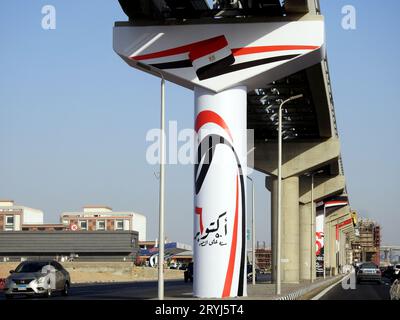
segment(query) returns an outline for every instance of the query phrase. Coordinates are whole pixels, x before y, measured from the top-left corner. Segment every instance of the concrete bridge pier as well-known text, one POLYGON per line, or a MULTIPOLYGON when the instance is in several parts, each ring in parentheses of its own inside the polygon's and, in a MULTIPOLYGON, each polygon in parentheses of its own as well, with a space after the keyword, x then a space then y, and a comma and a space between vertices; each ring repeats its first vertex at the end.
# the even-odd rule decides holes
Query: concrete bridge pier
MULTIPOLYGON (((281 279, 283 283, 299 283, 299 203, 298 199, 299 189, 299 178, 295 176, 282 180, 282 207, 281 230, 281 279)), ((276 177, 269 177, 267 180, 267 187, 271 192, 271 239, 272 261, 272 280, 276 283, 277 255, 277 233, 278 227, 277 223, 278 205, 278 181, 276 177)))
MULTIPOLYGON (((282 231, 282 250, 281 255, 282 271, 282 283, 297 283, 301 280, 309 280, 311 276, 311 256, 315 250, 311 240, 315 233, 311 228, 311 221, 315 221, 315 218, 311 219, 311 210, 310 206, 311 198, 311 187, 310 178, 304 177, 305 173, 328 163, 336 161, 341 153, 338 139, 332 138, 324 141, 309 143, 288 143, 284 144, 282 175, 282 218, 281 225, 282 231)), ((272 280, 276 281, 277 262, 276 258, 277 238, 277 169, 276 143, 255 144, 258 152, 255 156, 255 168, 269 175, 266 180, 266 187, 271 193, 271 232, 272 266, 272 280)), ((335 177, 330 177, 323 179, 315 179, 314 197, 316 201, 328 195, 336 194, 339 189, 344 189, 344 179, 335 177)))
POLYGON ((311 211, 311 202, 307 204, 300 204, 300 227, 299 246, 300 250, 299 269, 300 267, 299 274, 301 280, 311 280, 312 273, 315 274, 315 258, 312 261, 312 257, 316 257, 315 256, 315 208, 313 214, 311 211))
POLYGON ((278 226, 277 228, 278 202, 278 178, 270 176, 272 177, 267 177, 266 184, 267 189, 271 190, 271 242, 272 264, 271 271, 272 283, 276 283, 277 258, 277 232, 278 226))
POLYGON ((311 256, 315 257, 316 252, 315 241, 315 230, 316 208, 315 203, 327 197, 337 194, 341 194, 345 188, 345 180, 344 176, 338 175, 336 176, 321 176, 314 177, 314 188, 313 193, 314 209, 311 213, 311 177, 303 176, 300 179, 300 195, 299 199, 300 205, 300 217, 299 221, 300 225, 300 235, 299 240, 300 246, 300 280, 311 280, 311 274, 316 274, 316 269, 315 260, 311 261, 311 256), (313 268, 311 272, 311 267, 313 268))
POLYGON ((281 235, 282 239, 282 253, 281 257, 282 267, 282 281, 285 283, 299 283, 299 220, 299 177, 295 176, 286 178, 282 182, 282 231, 281 235))

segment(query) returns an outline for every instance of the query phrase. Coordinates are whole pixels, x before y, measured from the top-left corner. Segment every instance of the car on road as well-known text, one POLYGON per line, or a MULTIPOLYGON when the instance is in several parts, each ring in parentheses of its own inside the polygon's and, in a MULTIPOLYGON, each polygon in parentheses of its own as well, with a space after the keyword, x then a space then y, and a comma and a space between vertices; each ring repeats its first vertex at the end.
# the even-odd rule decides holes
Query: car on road
POLYGON ((170 269, 178 269, 179 268, 179 264, 175 263, 171 263, 169 266, 170 269))
POLYGON ((394 264, 393 271, 394 269, 394 273, 396 276, 400 275, 400 264, 396 264, 395 266, 394 264))
POLYGON ((384 277, 388 279, 392 282, 395 280, 395 274, 394 267, 392 266, 388 266, 384 268, 383 267, 382 273, 382 277, 384 277))
POLYGON ((9 299, 18 296, 38 296, 51 297, 54 292, 61 292, 61 295, 68 296, 71 280, 69 273, 61 264, 56 261, 26 261, 19 264, 16 269, 10 271, 10 276, 6 279, 4 291, 6 299, 9 299))
POLYGON ((363 281, 372 281, 381 284, 382 279, 382 275, 381 271, 378 266, 371 262, 365 262, 360 265, 356 273, 357 281, 357 283, 361 283, 363 281))
POLYGON ((189 263, 189 264, 187 268, 184 272, 184 281, 186 282, 191 281, 189 282, 193 282, 193 262, 189 263))
POLYGON ((182 264, 181 267, 180 265, 178 269, 181 270, 186 270, 187 269, 187 265, 186 264, 182 264))
MULTIPOLYGON (((249 264, 247 266, 247 281, 252 281, 253 275, 252 270, 252 266, 253 265, 249 264)), ((261 271, 256 266, 255 272, 256 270, 256 280, 257 282, 260 275, 261 271)))

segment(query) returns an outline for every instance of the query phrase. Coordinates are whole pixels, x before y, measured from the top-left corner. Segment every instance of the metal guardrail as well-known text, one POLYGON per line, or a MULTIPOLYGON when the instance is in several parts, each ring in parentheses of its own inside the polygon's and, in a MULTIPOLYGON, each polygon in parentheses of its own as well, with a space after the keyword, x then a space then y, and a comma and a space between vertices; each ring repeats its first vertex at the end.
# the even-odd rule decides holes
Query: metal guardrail
POLYGON ((331 284, 333 283, 340 278, 342 278, 346 276, 347 275, 339 275, 321 282, 318 282, 314 283, 307 287, 298 290, 281 297, 280 297, 275 300, 296 300, 302 296, 306 294, 327 284, 331 284))

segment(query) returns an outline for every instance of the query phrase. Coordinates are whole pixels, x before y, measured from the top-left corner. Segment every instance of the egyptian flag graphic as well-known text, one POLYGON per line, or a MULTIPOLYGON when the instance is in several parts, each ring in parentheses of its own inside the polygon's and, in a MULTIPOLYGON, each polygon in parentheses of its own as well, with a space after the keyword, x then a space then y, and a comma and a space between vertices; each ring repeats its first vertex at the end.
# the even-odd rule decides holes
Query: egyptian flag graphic
POLYGON ((205 80, 230 73, 259 66, 266 65, 282 61, 287 61, 318 48, 318 46, 306 45, 281 45, 253 46, 230 48, 234 44, 229 44, 224 35, 219 35, 211 38, 155 52, 148 53, 140 55, 133 55, 129 57, 131 60, 140 61, 161 70, 182 69, 193 68, 199 80, 205 80), (303 53, 298 52, 303 50, 303 53))
POLYGON ((345 199, 335 199, 325 202, 325 208, 330 208, 335 207, 344 206, 348 205, 348 201, 347 198, 343 198, 345 199))
POLYGON ((196 43, 191 49, 189 53, 189 58, 194 68, 197 75, 200 80, 204 80, 215 76, 220 74, 223 69, 230 65, 234 64, 235 60, 232 51, 229 47, 228 40, 222 35, 207 40, 196 43))
POLYGON ((348 205, 349 204, 348 197, 346 196, 337 196, 332 198, 331 198, 324 202, 324 201, 317 203, 317 212, 322 212, 325 210, 326 215, 328 215, 340 208, 348 205))

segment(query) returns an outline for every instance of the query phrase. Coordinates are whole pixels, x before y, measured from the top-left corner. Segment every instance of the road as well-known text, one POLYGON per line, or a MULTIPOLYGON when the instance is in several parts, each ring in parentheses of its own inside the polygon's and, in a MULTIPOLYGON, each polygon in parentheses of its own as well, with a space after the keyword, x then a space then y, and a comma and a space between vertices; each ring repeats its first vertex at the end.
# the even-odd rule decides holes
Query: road
MULTIPOLYGON (((116 283, 102 284, 91 284, 73 285, 70 289, 70 294, 68 297, 64 297, 57 293, 50 299, 60 300, 58 299, 66 300, 115 300, 138 299, 156 299, 158 292, 157 281, 144 281, 142 282, 116 283)), ((189 299, 193 297, 192 294, 193 290, 192 283, 186 283, 182 280, 165 280, 165 297, 171 299, 189 299)), ((266 282, 270 280, 270 274, 261 274, 257 276, 257 283, 266 282)), ((5 298, 3 293, 0 293, 0 300, 4 300, 5 298)), ((24 297, 19 297, 16 299, 27 299, 24 297)), ((40 298, 28 298, 31 299, 43 299, 39 297, 40 298)))
MULTIPOLYGON (((115 283, 113 284, 99 284, 73 285, 70 289, 70 294, 68 297, 64 297, 57 293, 51 298, 57 300, 61 299, 66 300, 115 300, 138 299, 152 299, 157 297, 157 281, 147 281, 145 282, 115 283)), ((192 297, 192 283, 186 283, 182 280, 165 280, 165 296, 168 298, 178 298, 182 299, 192 297)), ((0 293, 0 300, 5 299, 4 294, 0 293)), ((23 297, 19 297, 16 299, 27 299, 23 297)), ((32 299, 43 299, 41 298, 29 298, 32 299)))
POLYGON ((384 277, 381 284, 364 282, 360 284, 356 284, 356 289, 349 289, 347 290, 343 289, 341 283, 338 284, 327 293, 319 299, 322 300, 390 300, 390 281, 384 277))
MULTIPOLYGON (((57 294, 50 299, 57 300, 120 300, 143 299, 156 299, 157 295, 157 281, 148 281, 144 282, 115 283, 111 284, 97 284, 73 285, 70 289, 70 294, 67 298, 57 294)), ((389 291, 390 289, 390 280, 384 279, 381 284, 371 283, 365 283, 357 284, 355 290, 343 290, 341 283, 338 284, 327 293, 319 299, 322 300, 386 300, 390 299, 389 291)), ((192 283, 186 283, 182 280, 165 280, 165 294, 166 298, 179 299, 188 299, 192 298, 192 283)), ((0 293, 0 300, 4 300, 4 294, 0 293)), ((32 299, 43 299, 41 298, 29 298, 32 299)), ((17 298, 21 300, 26 298, 17 298)))

